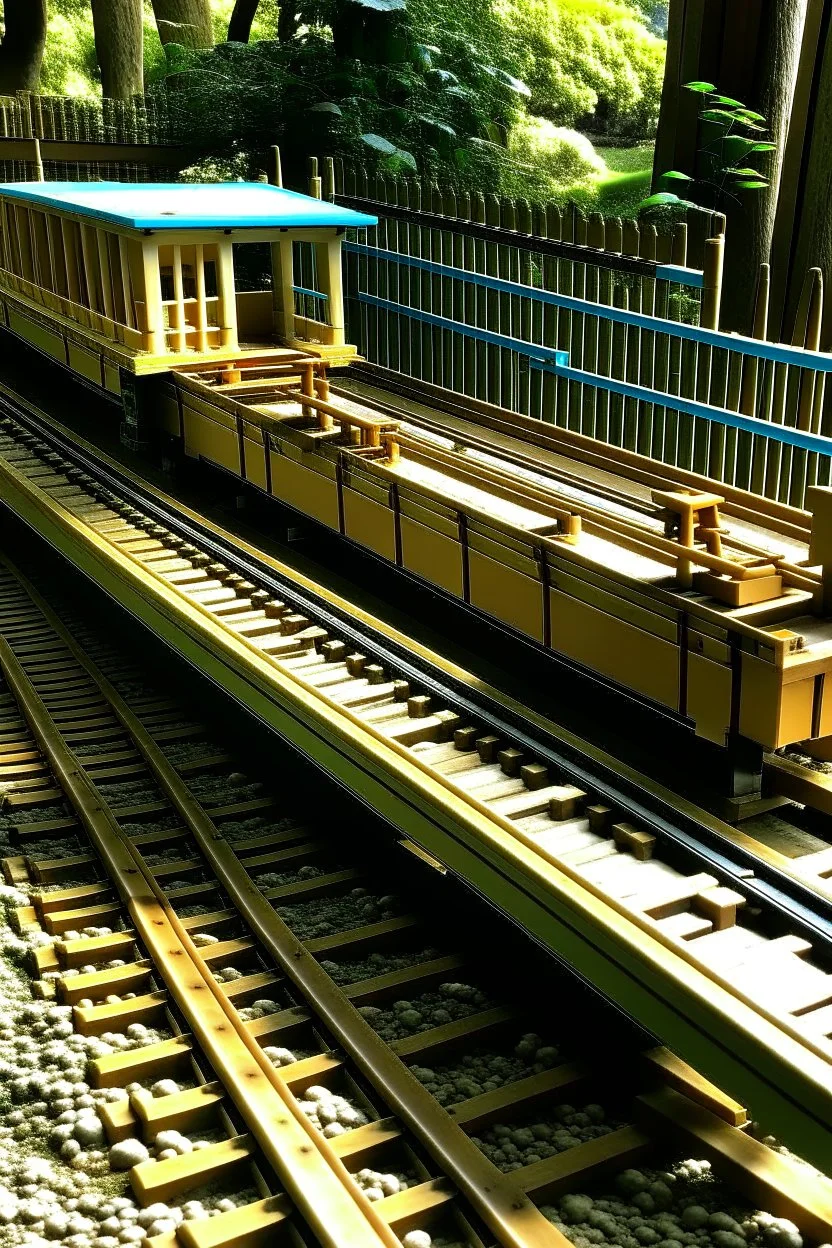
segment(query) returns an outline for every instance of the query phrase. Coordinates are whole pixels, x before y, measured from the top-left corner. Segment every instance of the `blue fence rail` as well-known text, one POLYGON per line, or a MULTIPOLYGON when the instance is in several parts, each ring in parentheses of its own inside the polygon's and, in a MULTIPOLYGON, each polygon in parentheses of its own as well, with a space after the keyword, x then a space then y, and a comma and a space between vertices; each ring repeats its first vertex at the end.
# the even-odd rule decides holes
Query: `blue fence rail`
POLYGON ((825 377, 832 369, 832 356, 808 346, 780 344, 723 333, 700 324, 702 276, 682 266, 656 265, 653 279, 610 275, 611 298, 600 299, 592 282, 566 292, 532 265, 511 267, 455 234, 413 238, 383 223, 345 243, 347 312, 350 337, 368 358, 383 365, 744 488, 801 506, 807 485, 832 482, 832 423, 825 377))

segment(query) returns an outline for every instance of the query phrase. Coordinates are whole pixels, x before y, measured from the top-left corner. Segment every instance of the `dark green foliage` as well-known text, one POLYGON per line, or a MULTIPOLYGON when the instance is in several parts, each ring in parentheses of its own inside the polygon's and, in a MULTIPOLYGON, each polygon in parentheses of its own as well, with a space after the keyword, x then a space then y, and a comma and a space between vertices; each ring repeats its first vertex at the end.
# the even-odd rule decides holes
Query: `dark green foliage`
POLYGON ((339 152, 395 173, 454 171, 463 181, 495 183, 495 171, 505 158, 505 137, 528 90, 518 78, 463 32, 434 25, 404 0, 297 0, 293 11, 300 30, 287 40, 221 44, 204 52, 167 45, 167 74, 150 89, 166 92, 174 119, 202 153, 225 161, 246 152, 252 172, 263 165, 263 153, 270 144, 280 144, 286 177, 297 183, 308 153, 339 152))
POLYGON ((682 198, 671 191, 663 190, 644 200, 641 207, 648 210, 673 208, 715 210, 725 210, 728 204, 742 202, 737 192, 758 191, 768 188, 769 183, 760 170, 747 163, 755 157, 776 150, 777 144, 750 136, 766 133, 765 117, 745 106, 741 101, 719 94, 712 83, 697 81, 685 84, 686 89, 703 96, 703 105, 699 115, 707 141, 699 153, 703 174, 697 180, 688 174, 673 170, 661 175, 663 185, 681 182, 689 183, 688 195, 695 194, 699 202, 682 198))

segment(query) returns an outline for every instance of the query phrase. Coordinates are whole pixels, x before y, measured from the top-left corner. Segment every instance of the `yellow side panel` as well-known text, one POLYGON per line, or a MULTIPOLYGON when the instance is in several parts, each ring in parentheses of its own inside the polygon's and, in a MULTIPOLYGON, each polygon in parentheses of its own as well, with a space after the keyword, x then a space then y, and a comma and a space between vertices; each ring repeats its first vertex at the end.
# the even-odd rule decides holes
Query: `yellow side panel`
POLYGON ((809 678, 784 685, 782 692, 780 718, 778 727, 779 739, 777 743, 778 747, 801 741, 811 737, 814 695, 814 678, 809 678))
POLYGON ((43 326, 35 323, 12 310, 10 310, 10 328, 15 332, 53 358, 65 363, 67 358, 65 342, 59 334, 49 330, 43 326))
POLYGON ((158 397, 154 407, 157 426, 173 436, 179 438, 181 432, 180 425, 179 405, 175 397, 166 393, 162 393, 158 397))
POLYGON ((104 377, 106 389, 112 393, 117 394, 121 394, 121 386, 119 373, 118 369, 106 361, 104 363, 104 377))
POLYGON ((350 489, 344 488, 343 495, 345 535, 374 551, 391 562, 395 562, 395 515, 390 508, 350 489))
POLYGON ((309 469, 283 455, 271 453, 271 476, 273 496, 334 529, 339 530, 337 486, 335 481, 309 469))
POLYGON ((246 480, 255 486, 263 490, 267 490, 267 483, 265 449, 261 443, 256 443, 245 437, 243 443, 244 451, 246 480))
POLYGON ((470 603, 541 642, 544 638, 543 614, 544 606, 544 591, 542 583, 510 567, 505 566, 469 547, 470 603))
POLYGON ((823 682, 821 710, 818 736, 822 738, 832 735, 832 673, 825 673, 823 682))
POLYGON ((400 516, 400 524, 403 566, 415 574, 461 598, 463 594, 463 574, 462 551, 459 541, 436 532, 404 516, 400 516))
POLYGON ((740 720, 739 728, 742 734, 772 750, 811 737, 814 693, 814 680, 810 678, 783 685, 783 670, 772 664, 744 653, 742 657, 742 674, 740 720))
POLYGON ((101 361, 99 355, 91 353, 72 341, 67 343, 68 349, 69 365, 73 370, 96 384, 101 385, 101 361))
POLYGON ((558 591, 550 589, 551 633, 551 648, 631 689, 648 698, 677 710, 679 705, 679 651, 677 646, 558 591))
POLYGON ((186 455, 200 457, 240 475, 241 470, 238 438, 236 432, 221 426, 184 406, 185 446, 186 455))
POLYGON ((696 735, 724 747, 730 726, 731 707, 732 673, 730 668, 689 652, 687 663, 687 715, 694 721, 696 735))

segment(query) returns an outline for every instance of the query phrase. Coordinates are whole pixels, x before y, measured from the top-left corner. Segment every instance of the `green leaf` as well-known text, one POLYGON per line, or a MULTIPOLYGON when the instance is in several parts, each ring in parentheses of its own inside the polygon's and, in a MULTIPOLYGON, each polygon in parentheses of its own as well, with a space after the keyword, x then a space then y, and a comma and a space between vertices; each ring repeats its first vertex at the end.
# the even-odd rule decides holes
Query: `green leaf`
POLYGON ((777 151, 777 144, 769 142, 756 142, 751 145, 749 151, 756 152, 760 152, 777 151))
POLYGON ((754 121, 763 123, 766 122, 766 118, 762 115, 758 113, 741 106, 742 115, 754 121))
POLYGON ((671 204, 679 204, 683 202, 677 195, 667 192, 659 192, 642 201, 639 206, 643 208, 671 204))
POLYGON ((681 172, 673 170, 661 174, 662 179, 670 179, 684 181, 688 182, 692 181, 691 176, 681 172))
POLYGON ((737 135, 728 135, 722 141, 722 150, 726 157, 737 159, 743 158, 756 148, 754 141, 746 137, 737 135))
POLYGON ((391 156, 399 150, 396 145, 381 136, 371 133, 361 134, 362 141, 373 150, 385 156, 391 156))
POLYGON ((485 72, 504 85, 508 87, 517 94, 527 97, 531 97, 531 90, 526 84, 504 70, 493 66, 483 66, 485 72))
POLYGON ((728 167, 721 171, 730 174, 733 176, 759 178, 759 171, 750 167, 745 167, 741 168, 737 167, 728 167))
POLYGON ((726 96, 720 95, 715 95, 715 103, 722 105, 743 109, 745 108, 742 102, 726 96))
POLYGON ((696 81, 684 84, 684 88, 697 93, 706 94, 715 90, 714 84, 702 81, 696 81))
POLYGON ((758 179, 756 180, 740 181, 735 184, 737 188, 746 189, 758 189, 767 188, 770 184, 766 181, 758 179))
POLYGON ((392 154, 385 160, 384 164, 390 171, 398 173, 405 169, 415 173, 419 170, 416 160, 412 153, 403 149, 396 148, 392 154))
POLYGON ((310 112, 330 114, 334 116, 343 116, 342 111, 340 107, 333 102, 322 102, 311 106, 306 110, 310 112))
POLYGON ((702 120, 715 121, 720 122, 740 120, 733 112, 725 109, 706 109, 701 112, 700 116, 702 120))

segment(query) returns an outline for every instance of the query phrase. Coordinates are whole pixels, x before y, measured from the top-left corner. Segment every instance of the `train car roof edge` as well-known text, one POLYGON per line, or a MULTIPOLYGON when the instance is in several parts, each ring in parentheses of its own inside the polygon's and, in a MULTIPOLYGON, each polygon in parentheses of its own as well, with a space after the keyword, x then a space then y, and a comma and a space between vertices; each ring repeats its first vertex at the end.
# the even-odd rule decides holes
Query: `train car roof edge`
POLYGON ((269 228, 359 227, 377 225, 376 217, 265 183, 228 182, 219 183, 20 182, 0 184, 0 196, 25 201, 31 204, 66 211, 125 229, 138 230, 269 228))

